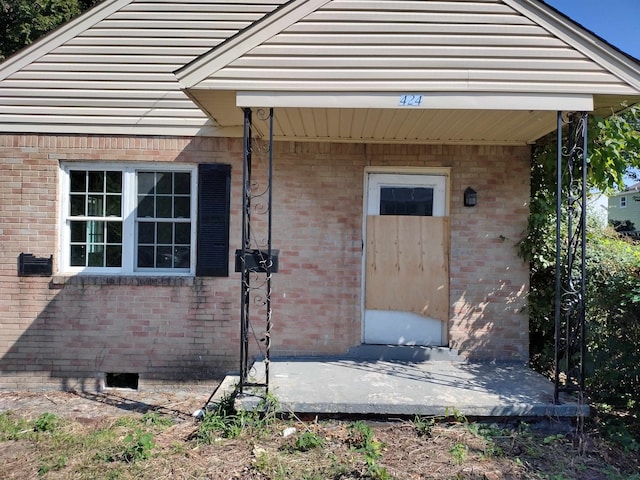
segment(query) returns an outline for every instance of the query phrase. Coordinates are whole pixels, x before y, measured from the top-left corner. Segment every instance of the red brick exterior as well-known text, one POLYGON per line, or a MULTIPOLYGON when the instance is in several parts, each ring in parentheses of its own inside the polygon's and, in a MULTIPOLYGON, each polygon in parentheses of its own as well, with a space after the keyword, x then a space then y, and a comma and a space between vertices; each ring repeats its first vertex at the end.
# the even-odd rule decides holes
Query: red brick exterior
MULTIPOLYGON (((99 161, 216 162, 232 164, 231 252, 240 246, 241 176, 242 140, 210 138, 0 135, 0 200, 0 374, 0 388, 96 388, 105 372, 139 372, 142 389, 164 382, 207 380, 237 369, 238 358, 240 278, 232 269, 228 278, 17 277, 17 257, 22 251, 45 257, 58 251, 58 182, 60 161, 99 161)), ((367 166, 408 166, 451 167, 450 213, 451 217, 451 318, 448 326, 450 345, 469 358, 528 361, 528 321, 524 310, 528 283, 528 266, 517 257, 515 246, 526 226, 529 192, 529 147, 371 145, 318 143, 276 143, 274 147, 274 248, 280 249, 280 270, 273 278, 273 352, 309 355, 344 352, 361 341, 362 222, 364 170, 367 166), (478 207, 464 208, 461 195, 468 185, 478 191, 478 207)))

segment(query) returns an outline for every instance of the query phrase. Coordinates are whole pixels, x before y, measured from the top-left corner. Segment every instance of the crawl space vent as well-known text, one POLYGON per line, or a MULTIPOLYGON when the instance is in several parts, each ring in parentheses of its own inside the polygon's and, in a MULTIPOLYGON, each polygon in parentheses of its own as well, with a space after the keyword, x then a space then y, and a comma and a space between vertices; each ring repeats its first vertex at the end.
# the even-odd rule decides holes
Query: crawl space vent
POLYGON ((105 384, 106 388, 122 388, 138 390, 138 386, 139 374, 135 373, 106 373, 105 384))

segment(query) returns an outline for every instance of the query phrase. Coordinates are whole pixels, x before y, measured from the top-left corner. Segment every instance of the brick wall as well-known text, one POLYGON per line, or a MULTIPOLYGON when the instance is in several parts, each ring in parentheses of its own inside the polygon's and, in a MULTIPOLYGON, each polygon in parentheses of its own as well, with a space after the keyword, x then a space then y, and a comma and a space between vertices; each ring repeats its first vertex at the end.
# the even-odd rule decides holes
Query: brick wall
MULTIPOLYGON (((208 380, 237 367, 239 318, 239 275, 232 272, 228 278, 165 278, 141 281, 134 278, 21 278, 16 275, 17 256, 23 251, 45 257, 58 251, 58 161, 80 160, 232 163, 231 251, 240 246, 241 164, 242 142, 238 139, 151 137, 60 136, 0 135, 0 161, 3 173, 0 179, 0 372, 0 388, 94 388, 105 372, 138 372, 143 388, 164 382, 208 380)), ((280 269, 273 279, 273 348, 276 353, 291 354, 339 353, 360 342, 363 178, 365 166, 451 166, 451 319, 449 323, 450 345, 471 358, 526 360, 528 356, 528 323, 522 311, 528 286, 528 268, 516 255, 514 246, 526 225, 528 206, 529 148, 520 147, 420 146, 310 143, 276 143, 274 150, 274 248, 280 249, 280 269), (478 207, 462 207, 462 193, 468 185, 478 191, 478 207)))

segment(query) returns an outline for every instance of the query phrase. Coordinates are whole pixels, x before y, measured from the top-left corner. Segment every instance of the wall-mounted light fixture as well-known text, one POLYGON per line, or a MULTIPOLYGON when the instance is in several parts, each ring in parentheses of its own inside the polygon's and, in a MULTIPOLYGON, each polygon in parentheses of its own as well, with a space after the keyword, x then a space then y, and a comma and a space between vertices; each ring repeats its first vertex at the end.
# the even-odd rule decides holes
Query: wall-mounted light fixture
POLYGON ((464 192, 464 206, 467 207, 472 207, 476 206, 477 202, 477 192, 470 187, 467 187, 465 191, 464 192))

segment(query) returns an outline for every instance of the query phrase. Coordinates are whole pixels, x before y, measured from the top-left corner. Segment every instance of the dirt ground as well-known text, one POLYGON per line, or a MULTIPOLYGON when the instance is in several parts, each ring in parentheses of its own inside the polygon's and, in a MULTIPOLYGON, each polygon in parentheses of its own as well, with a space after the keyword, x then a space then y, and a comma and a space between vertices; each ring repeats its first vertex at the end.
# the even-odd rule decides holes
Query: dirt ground
POLYGON ((354 443, 354 419, 286 418, 264 427, 262 431, 250 430, 234 438, 217 438, 205 444, 194 439, 200 423, 192 414, 203 406, 212 393, 204 389, 157 393, 115 390, 99 394, 81 392, 0 392, 0 417, 33 420, 49 412, 64 420, 65 436, 2 437, 0 442, 0 479, 52 478, 174 478, 174 479, 351 480, 366 479, 482 479, 482 480, 539 479, 549 480, 640 480, 639 456, 624 452, 584 429, 581 433, 571 422, 474 422, 468 419, 364 419, 373 432, 373 455, 354 443), (114 431, 113 445, 125 442, 128 435, 145 429, 153 433, 153 454, 141 461, 124 462, 116 456, 90 450, 89 439, 100 431, 114 431), (150 426, 147 411, 170 420, 164 428, 150 426), (323 440, 319 448, 300 449, 300 438, 316 438, 323 440), (71 448, 62 446, 63 439, 72 436, 79 440, 71 448), (147 418, 147 424, 132 424, 142 418, 147 418))
POLYGON ((70 418, 96 418, 146 412, 150 410, 180 418, 190 418, 193 412, 203 407, 212 392, 204 388, 192 389, 161 392, 149 392, 121 389, 106 390, 99 393, 46 391, 48 392, 0 392, 0 412, 10 411, 26 415, 36 416, 46 412, 70 418))

